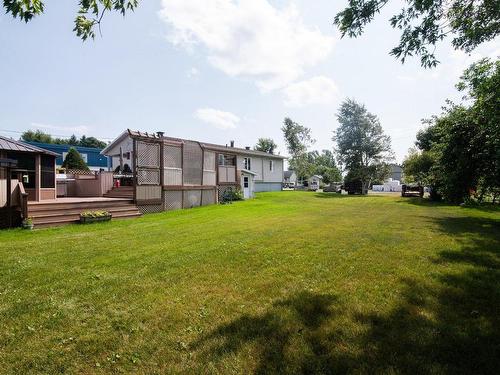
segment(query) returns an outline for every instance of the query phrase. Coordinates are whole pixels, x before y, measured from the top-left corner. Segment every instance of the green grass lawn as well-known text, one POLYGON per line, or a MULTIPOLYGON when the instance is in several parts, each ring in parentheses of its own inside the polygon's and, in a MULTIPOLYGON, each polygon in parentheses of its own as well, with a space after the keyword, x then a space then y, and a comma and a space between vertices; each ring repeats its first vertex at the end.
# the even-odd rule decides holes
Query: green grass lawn
POLYGON ((355 197, 302 192, 263 193, 253 200, 222 206, 214 206, 144 216, 140 219, 33 231, 12 230, 0 232, 0 373, 185 373, 274 374, 367 372, 376 373, 498 373, 500 358, 500 211, 455 207, 390 196, 355 197))

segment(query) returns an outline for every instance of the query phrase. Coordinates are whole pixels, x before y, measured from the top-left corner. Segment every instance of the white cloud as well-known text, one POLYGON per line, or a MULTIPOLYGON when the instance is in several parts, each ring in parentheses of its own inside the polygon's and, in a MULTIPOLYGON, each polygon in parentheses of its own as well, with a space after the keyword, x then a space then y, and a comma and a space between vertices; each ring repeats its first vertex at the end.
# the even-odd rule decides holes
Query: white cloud
POLYGON ((232 113, 219 110, 211 108, 199 108, 195 113, 195 117, 219 129, 231 129, 236 128, 237 124, 240 122, 240 118, 232 113))
POLYGON ((200 73, 198 69, 194 67, 192 67, 192 68, 188 70, 187 75, 188 78, 196 78, 200 73))
POLYGON ((292 84, 283 89, 284 99, 285 106, 294 107, 301 107, 312 104, 331 104, 337 100, 339 93, 337 86, 333 80, 324 76, 319 76, 292 84))
POLYGON ((82 135, 88 133, 89 129, 89 127, 83 125, 81 126, 61 126, 46 124, 32 122, 30 126, 41 129, 45 129, 54 130, 66 133, 69 135, 73 134, 82 135))
POLYGON ((303 73, 305 68, 313 66, 324 60, 332 50, 335 39, 322 33, 318 28, 309 27, 304 24, 295 5, 290 5, 282 9, 275 8, 266 0, 242 0, 238 1, 228 0, 163 0, 160 18, 170 27, 168 37, 169 41, 190 50, 195 45, 202 45, 208 53, 208 60, 212 65, 230 76, 252 78, 264 92, 284 87, 299 78, 303 73))

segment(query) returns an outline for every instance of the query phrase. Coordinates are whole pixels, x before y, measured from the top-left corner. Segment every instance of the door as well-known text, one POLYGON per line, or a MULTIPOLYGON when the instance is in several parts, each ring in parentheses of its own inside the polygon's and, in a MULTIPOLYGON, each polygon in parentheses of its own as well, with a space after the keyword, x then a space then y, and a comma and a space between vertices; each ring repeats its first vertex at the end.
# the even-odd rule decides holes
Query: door
POLYGON ((243 179, 243 187, 244 199, 249 199, 250 197, 250 187, 249 178, 248 176, 244 176, 243 179))

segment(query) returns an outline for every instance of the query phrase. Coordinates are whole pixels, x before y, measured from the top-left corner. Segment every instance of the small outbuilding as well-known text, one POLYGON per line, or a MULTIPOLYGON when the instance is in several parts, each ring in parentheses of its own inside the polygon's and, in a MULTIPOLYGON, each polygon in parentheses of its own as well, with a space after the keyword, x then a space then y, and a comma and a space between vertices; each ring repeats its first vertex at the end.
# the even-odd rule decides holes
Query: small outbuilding
POLYGON ((241 188, 243 193, 244 199, 249 199, 254 197, 255 190, 254 179, 257 174, 257 173, 251 171, 246 169, 242 169, 241 172, 241 188))
POLYGON ((56 179, 55 160, 58 154, 18 141, 6 137, 0 136, 0 227, 10 227, 18 225, 21 218, 27 217, 27 200, 36 201, 56 199, 56 179))

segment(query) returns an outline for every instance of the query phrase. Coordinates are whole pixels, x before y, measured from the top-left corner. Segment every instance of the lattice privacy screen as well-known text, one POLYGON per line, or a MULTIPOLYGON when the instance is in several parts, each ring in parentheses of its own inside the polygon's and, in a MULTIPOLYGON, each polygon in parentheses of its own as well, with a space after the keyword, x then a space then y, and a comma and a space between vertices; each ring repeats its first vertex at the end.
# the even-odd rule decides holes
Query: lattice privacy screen
POLYGON ((216 185, 216 172, 214 171, 204 171, 203 174, 203 185, 214 186, 216 185))
POLYGON ((137 180, 139 185, 159 185, 160 183, 160 173, 159 169, 138 169, 137 172, 137 180))
POLYGON ((215 152, 205 151, 204 156, 204 163, 203 167, 205 171, 214 171, 214 173, 216 169, 215 157, 215 152))
POLYGON ((216 190, 214 189, 212 190, 203 190, 202 193, 202 199, 201 203, 203 206, 208 205, 215 204, 216 202, 216 190))
POLYGON ((182 184, 182 169, 166 168, 164 168, 164 184, 172 186, 172 185, 177 186, 183 185, 182 184))
POLYGON ((171 210, 182 209, 182 198, 183 192, 181 191, 164 191, 164 210, 171 210))
POLYGON ((159 168, 160 166, 160 145, 157 143, 152 143, 137 141, 137 161, 138 167, 142 167, 159 168))
POLYGON ((201 205, 201 196, 202 191, 200 190, 187 190, 183 192, 184 196, 184 200, 183 205, 184 203, 184 208, 188 208, 197 207, 201 205))
POLYGON ((161 204, 156 204, 152 205, 139 205, 137 206, 139 211, 143 214, 154 213, 158 213, 163 211, 163 205, 161 204))
POLYGON ((202 163, 203 153, 201 148, 199 144, 195 142, 185 142, 183 149, 183 176, 184 184, 191 185, 202 185, 202 163))
POLYGON ((221 202, 223 201, 223 197, 226 191, 234 191, 238 189, 240 187, 236 185, 227 185, 225 186, 219 186, 217 190, 218 190, 218 201, 221 202))
POLYGON ((164 148, 164 167, 167 168, 182 168, 182 151, 181 147, 173 146, 169 145, 165 145, 164 148))
POLYGON ((136 198, 138 201, 157 200, 161 200, 162 188, 161 186, 147 186, 142 185, 144 186, 137 186, 136 189, 136 198))

